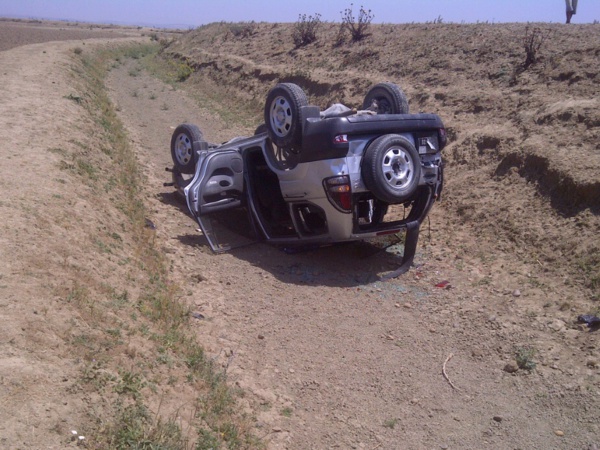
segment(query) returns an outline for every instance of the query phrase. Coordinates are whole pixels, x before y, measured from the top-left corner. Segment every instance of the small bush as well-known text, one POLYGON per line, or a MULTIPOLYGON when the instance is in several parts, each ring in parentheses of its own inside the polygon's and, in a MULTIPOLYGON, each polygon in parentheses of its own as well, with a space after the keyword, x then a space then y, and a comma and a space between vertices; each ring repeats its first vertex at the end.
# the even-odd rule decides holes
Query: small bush
POLYGON ((392 418, 394 419, 389 419, 384 422, 383 426, 390 429, 394 429, 397 423, 398 423, 398 419, 396 418, 392 418))
POLYGON ((316 33, 321 24, 321 15, 317 13, 313 16, 311 15, 301 14, 293 29, 292 36, 295 46, 299 47, 307 45, 317 40, 316 33))
POLYGON ((536 368, 536 363, 533 359, 536 353, 535 349, 531 347, 523 347, 517 349, 516 354, 516 358, 517 366, 521 369, 525 370, 532 371, 536 368))
POLYGON ((176 70, 176 77, 177 81, 182 82, 186 80, 190 77, 193 72, 193 68, 186 62, 182 62, 177 65, 176 70))
POLYGON ((528 25, 525 30, 525 35, 522 40, 524 49, 526 54, 526 58, 523 67, 524 70, 537 62, 539 52, 543 45, 546 35, 544 35, 539 27, 534 27, 532 30, 528 25))
POLYGON ((349 31, 353 41, 355 42, 359 41, 368 36, 367 30, 374 17, 370 10, 365 10, 363 6, 360 7, 358 18, 357 20, 353 14, 353 4, 351 3, 350 7, 341 12, 342 16, 342 28, 349 31))
POLYGON ((81 47, 77 47, 73 49, 73 52, 77 55, 78 55, 82 54, 83 50, 81 47))

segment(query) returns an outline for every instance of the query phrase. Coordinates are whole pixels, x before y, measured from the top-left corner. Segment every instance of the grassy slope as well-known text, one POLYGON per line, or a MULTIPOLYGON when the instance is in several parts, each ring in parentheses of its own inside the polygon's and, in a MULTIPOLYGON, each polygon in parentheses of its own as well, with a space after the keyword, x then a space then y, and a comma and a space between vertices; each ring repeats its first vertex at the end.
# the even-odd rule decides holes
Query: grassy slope
POLYGON ((179 288, 168 281, 166 260, 155 247, 153 232, 145 220, 143 176, 140 172, 137 159, 106 91, 104 79, 110 67, 128 58, 151 57, 157 46, 142 45, 91 54, 76 48, 73 68, 74 84, 80 94, 69 97, 84 108, 89 119, 85 121, 90 142, 78 144, 79 150, 68 156, 72 164, 62 169, 70 171, 94 192, 106 192, 109 202, 93 202, 96 212, 103 216, 103 229, 114 230, 107 238, 97 237, 88 252, 97 257, 95 274, 82 282, 76 268, 71 269, 72 287, 68 282, 64 295, 67 301, 75 305, 88 326, 84 332, 73 336, 74 351, 84 362, 80 389, 93 394, 91 433, 87 436, 88 443, 99 448, 128 448, 133 444, 147 448, 215 448, 221 445, 237 448, 249 445, 261 447, 249 433, 247 419, 237 412, 235 393, 227 386, 225 376, 214 368, 193 335, 187 307, 179 301, 179 288), (127 280, 113 279, 115 274, 124 274, 123 266, 127 267, 127 280), (100 148, 101 152, 91 152, 90 148, 100 148), (170 388, 179 385, 175 395, 170 388))

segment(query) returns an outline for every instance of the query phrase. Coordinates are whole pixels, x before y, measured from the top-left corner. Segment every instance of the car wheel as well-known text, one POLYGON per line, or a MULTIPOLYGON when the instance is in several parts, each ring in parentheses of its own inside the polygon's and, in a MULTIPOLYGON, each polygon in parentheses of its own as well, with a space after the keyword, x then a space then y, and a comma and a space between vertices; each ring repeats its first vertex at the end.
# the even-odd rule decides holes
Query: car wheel
POLYGON ((416 191, 420 177, 421 171, 420 159, 417 151, 413 144, 406 138, 400 135, 384 135, 373 141, 366 150, 362 162, 362 174, 366 187, 380 200, 390 203, 401 203, 410 199, 416 191))
POLYGON ((189 124, 182 124, 177 127, 172 135, 171 144, 171 154, 174 165, 177 170, 183 174, 194 174, 197 160, 197 150, 199 150, 199 142, 203 140, 203 135, 197 126, 189 124))
POLYGON ((280 83, 271 89, 267 96, 264 112, 264 117, 268 135, 276 146, 282 148, 300 148, 302 139, 302 128, 300 112, 301 107, 308 105, 308 100, 304 92, 298 85, 291 83, 280 83))
POLYGON ((407 99, 403 91, 396 84, 388 82, 383 83, 380 83, 370 88, 365 97, 363 104, 363 109, 374 109, 379 114, 409 114, 409 108, 407 99))

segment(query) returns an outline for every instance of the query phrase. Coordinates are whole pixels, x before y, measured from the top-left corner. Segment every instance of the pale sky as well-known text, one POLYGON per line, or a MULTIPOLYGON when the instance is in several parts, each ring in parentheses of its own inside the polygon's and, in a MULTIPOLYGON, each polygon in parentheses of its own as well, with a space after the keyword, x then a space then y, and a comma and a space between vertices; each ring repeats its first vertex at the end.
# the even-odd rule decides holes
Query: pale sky
MULTIPOLYGON (((341 22, 341 12, 354 3, 353 11, 356 18, 361 5, 371 10, 374 15, 373 23, 404 23, 432 21, 440 17, 446 22, 546 22, 565 23, 565 0, 366 0, 362 1, 346 0, 140 0, 0 0, 0 17, 58 19, 113 24, 147 25, 163 27, 194 27, 213 22, 263 21, 268 22, 297 22, 299 14, 312 15, 319 12, 322 21, 341 22)), ((590 23, 600 20, 600 0, 580 0, 577 13, 571 23, 590 23)))

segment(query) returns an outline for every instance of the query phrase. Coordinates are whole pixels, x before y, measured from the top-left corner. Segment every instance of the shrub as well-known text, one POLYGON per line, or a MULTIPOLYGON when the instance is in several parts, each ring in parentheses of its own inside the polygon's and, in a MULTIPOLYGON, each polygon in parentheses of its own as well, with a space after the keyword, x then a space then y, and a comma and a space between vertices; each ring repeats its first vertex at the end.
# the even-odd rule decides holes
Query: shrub
POLYGON ((317 13, 313 16, 311 15, 301 14, 292 32, 292 36, 295 46, 299 47, 307 45, 317 40, 316 33, 321 23, 320 19, 321 15, 317 13))
POLYGON ((176 77, 177 81, 182 82, 186 80, 190 77, 193 72, 193 68, 186 62, 181 62, 177 64, 176 69, 176 77))
POLYGON ((525 370, 532 371, 536 368, 536 364, 533 359, 536 353, 535 349, 531 347, 522 347, 517 349, 516 354, 516 361, 519 368, 525 370))
POLYGON ((356 42, 361 40, 367 36, 366 32, 370 24, 374 17, 370 10, 365 10, 363 6, 360 7, 358 18, 357 20, 353 14, 353 4, 351 3, 350 8, 346 8, 342 13, 342 28, 347 29, 350 33, 353 41, 356 42))
POLYGON ((528 25, 525 30, 525 35, 522 40, 524 48, 526 55, 525 61, 523 65, 523 69, 526 69, 537 62, 539 52, 543 44, 546 37, 542 32, 542 30, 538 27, 534 27, 532 30, 528 25))

